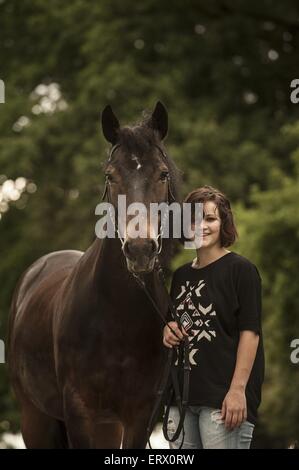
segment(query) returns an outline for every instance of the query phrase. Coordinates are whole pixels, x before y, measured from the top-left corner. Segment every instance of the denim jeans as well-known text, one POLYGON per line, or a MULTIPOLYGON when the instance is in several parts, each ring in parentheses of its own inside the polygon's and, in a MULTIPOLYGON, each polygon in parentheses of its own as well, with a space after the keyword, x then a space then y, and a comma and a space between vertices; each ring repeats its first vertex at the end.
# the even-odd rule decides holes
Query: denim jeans
MULTIPOLYGON (((221 410, 202 406, 189 406, 187 409, 184 424, 185 435, 182 449, 249 449, 251 443, 254 427, 252 423, 245 421, 238 427, 231 430, 224 427, 224 422, 221 418, 221 410)), ((177 407, 173 406, 170 410, 167 426, 169 437, 173 436, 179 422, 179 412, 177 407)), ((182 441, 183 431, 174 443, 169 442, 170 449, 179 449, 182 441)))

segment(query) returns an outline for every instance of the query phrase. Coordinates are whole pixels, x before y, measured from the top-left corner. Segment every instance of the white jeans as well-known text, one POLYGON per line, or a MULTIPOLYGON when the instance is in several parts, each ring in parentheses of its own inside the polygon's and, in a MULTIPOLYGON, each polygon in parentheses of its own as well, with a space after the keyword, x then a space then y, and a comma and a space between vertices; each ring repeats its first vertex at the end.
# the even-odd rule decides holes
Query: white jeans
MULTIPOLYGON (((184 423, 185 436, 182 448, 185 449, 249 449, 251 443, 254 427, 252 423, 245 421, 238 427, 230 430, 224 426, 224 422, 221 418, 221 410, 202 406, 189 406, 186 411, 184 423)), ((173 436, 179 422, 179 412, 177 407, 173 406, 170 410, 169 417, 167 425, 169 437, 173 436)), ((180 435, 177 440, 169 443, 170 449, 179 449, 182 441, 183 432, 181 431, 180 435)))

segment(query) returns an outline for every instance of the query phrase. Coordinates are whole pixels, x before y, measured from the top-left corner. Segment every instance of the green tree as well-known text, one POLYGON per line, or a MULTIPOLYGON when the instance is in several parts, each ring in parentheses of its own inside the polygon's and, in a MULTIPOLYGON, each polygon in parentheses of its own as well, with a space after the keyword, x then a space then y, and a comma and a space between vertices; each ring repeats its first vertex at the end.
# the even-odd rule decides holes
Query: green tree
MULTIPOLYGON (((273 287, 266 313, 269 318, 268 330, 271 334, 286 307, 295 312, 295 285, 288 281, 293 273, 280 264, 275 270, 277 276, 271 285, 275 255, 268 247, 272 235, 282 251, 287 234, 278 228, 278 216, 271 203, 291 185, 295 192, 296 152, 298 144, 298 108, 290 102, 290 82, 297 74, 298 34, 298 1, 289 0, 283 3, 272 1, 199 0, 173 1, 170 6, 157 0, 145 0, 141 2, 76 0, 69 2, 34 0, 8 0, 0 3, 0 77, 6 84, 6 103, 0 107, 0 186, 8 179, 27 178, 27 185, 19 200, 0 205, 1 258, 0 263, 0 339, 5 337, 10 299, 17 279, 30 262, 46 252, 64 248, 85 249, 93 238, 94 210, 103 190, 101 163, 105 160, 107 146, 100 134, 99 117, 104 105, 111 103, 122 123, 132 122, 144 108, 152 108, 158 98, 169 107, 170 127, 167 149, 184 173, 184 193, 196 185, 211 184, 226 192, 240 210, 242 237, 241 251, 261 263, 266 284, 273 287), (269 231, 262 236, 260 220, 263 208, 269 210, 269 231), (247 235, 252 223, 258 229, 247 235), (294 298, 283 296, 292 290, 294 298), (252 191, 256 194, 257 200, 251 198, 252 191)), ((4 367, 0 365, 0 419, 16 423, 15 410, 8 388, 4 367)), ((287 414, 280 424, 277 411, 277 425, 265 424, 262 431, 275 439, 286 439, 296 433, 295 415, 287 414)), ((276 388, 264 396, 264 416, 268 423, 267 407, 275 400, 282 406, 286 401, 278 396, 285 383, 277 372, 276 388)), ((289 338, 287 324, 282 325, 277 356, 288 355, 283 349, 289 338)), ((284 254, 290 264, 297 261, 294 242, 288 241, 284 254)), ((292 225, 296 233, 296 217, 286 210, 285 222, 292 225)), ((279 363, 269 343, 269 359, 275 370, 279 363)), ((292 407, 297 407, 294 393, 292 407)))

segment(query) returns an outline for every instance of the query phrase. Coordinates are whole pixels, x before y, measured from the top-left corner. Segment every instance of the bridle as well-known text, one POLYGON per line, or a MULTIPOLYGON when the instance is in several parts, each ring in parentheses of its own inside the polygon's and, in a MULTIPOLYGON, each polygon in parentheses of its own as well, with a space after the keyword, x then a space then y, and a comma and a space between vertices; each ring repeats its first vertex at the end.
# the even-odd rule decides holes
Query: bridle
MULTIPOLYGON (((183 433, 183 438, 179 448, 183 445, 185 434, 183 424, 188 403, 190 372, 191 368, 189 358, 189 341, 187 337, 177 348, 178 356, 177 368, 175 366, 176 359, 173 348, 169 349, 167 361, 159 388, 157 392, 157 397, 147 429, 147 440, 151 449, 150 437, 160 412, 160 408, 165 402, 166 397, 168 396, 168 401, 165 412, 163 424, 163 433, 166 440, 173 442, 180 436, 181 430, 183 433), (167 424, 172 400, 174 396, 179 410, 180 418, 178 426, 173 436, 168 436, 167 424), (181 393, 177 374, 180 367, 183 367, 184 372, 183 379, 182 396, 181 393)), ((165 280, 163 270, 159 260, 162 249, 163 231, 166 213, 161 221, 157 237, 158 247, 155 266, 154 268, 157 272, 163 289, 167 298, 169 310, 174 321, 176 318, 175 310, 170 296, 165 285, 165 280)), ((170 327, 159 307, 146 286, 144 279, 138 273, 132 273, 137 283, 145 293, 164 325, 168 327, 175 336, 179 339, 174 329, 170 327)), ((106 177, 104 190, 102 195, 101 202, 107 197, 109 214, 120 241, 123 253, 125 242, 120 233, 117 221, 111 212, 112 201, 110 191, 110 183, 108 177, 106 177)), ((167 204, 175 200, 171 186, 170 175, 168 172, 167 179, 167 204)), ((159 151, 165 164, 168 168, 167 156, 163 149, 155 143, 154 145, 159 151)), ((122 144, 117 143, 111 148, 108 160, 108 164, 110 162, 114 153, 122 144)))
MULTIPOLYGON (((123 251, 125 241, 124 240, 120 233, 116 218, 115 221, 113 215, 111 212, 111 207, 112 203, 110 189, 110 183, 108 177, 106 176, 104 189, 101 200, 102 202, 107 195, 107 200, 109 204, 108 209, 110 217, 122 246, 123 251)), ((161 253, 162 249, 163 239, 163 231, 166 220, 168 216, 167 211, 163 217, 160 224, 158 233, 156 239, 158 245, 157 256, 161 253)), ((167 179, 167 199, 166 204, 168 205, 175 200, 171 186, 170 178, 170 174, 168 172, 167 179)), ((161 147, 156 144, 153 144, 159 151, 165 164, 168 168, 167 155, 161 147)), ((110 152, 108 159, 108 164, 112 159, 114 152, 122 145, 118 143, 113 146, 110 152)))

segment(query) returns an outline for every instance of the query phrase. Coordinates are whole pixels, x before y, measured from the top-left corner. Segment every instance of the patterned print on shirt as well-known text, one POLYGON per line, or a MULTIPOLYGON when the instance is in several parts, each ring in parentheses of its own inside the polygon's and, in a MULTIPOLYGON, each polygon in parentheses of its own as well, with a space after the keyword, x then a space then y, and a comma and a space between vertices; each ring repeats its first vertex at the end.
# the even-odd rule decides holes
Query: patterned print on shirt
POLYGON ((205 288, 206 284, 204 280, 200 280, 196 284, 192 284, 187 280, 183 286, 182 284, 180 292, 176 298, 179 303, 176 312, 179 318, 181 324, 189 334, 189 343, 190 349, 189 358, 191 366, 196 366, 198 363, 199 356, 198 352, 200 348, 199 342, 203 340, 211 342, 216 336, 215 323, 216 312, 213 307, 212 303, 206 306, 202 305, 200 301, 202 296, 202 290, 205 288))

